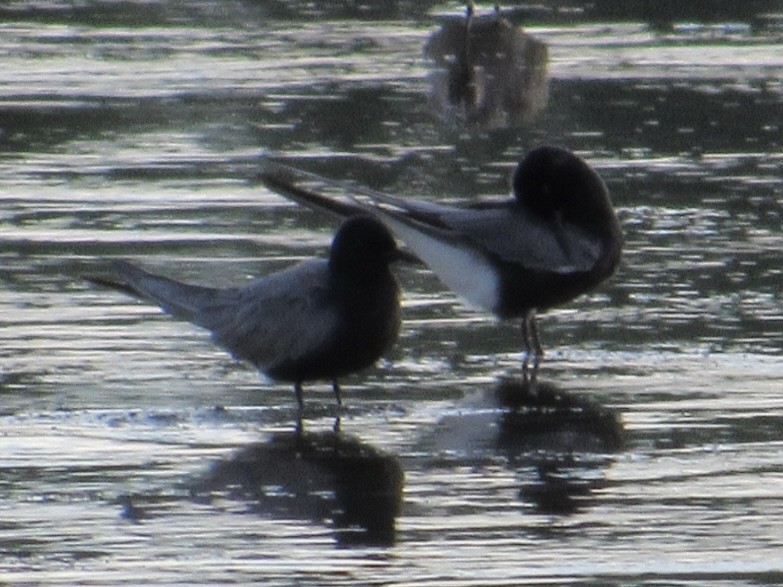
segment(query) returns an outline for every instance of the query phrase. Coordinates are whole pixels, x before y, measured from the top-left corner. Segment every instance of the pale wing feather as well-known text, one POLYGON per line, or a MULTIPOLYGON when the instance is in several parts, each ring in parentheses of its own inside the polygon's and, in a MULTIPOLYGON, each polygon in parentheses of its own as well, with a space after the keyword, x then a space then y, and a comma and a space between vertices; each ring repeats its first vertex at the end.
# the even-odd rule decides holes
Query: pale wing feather
POLYGON ((328 265, 325 260, 309 260, 291 268, 259 279, 243 287, 220 291, 211 304, 201 308, 196 322, 212 331, 214 340, 226 348, 237 358, 249 361, 263 370, 269 370, 284 360, 293 362, 316 352, 327 344, 337 325, 337 311, 330 299, 327 288, 328 265))
POLYGON ((141 296, 157 303, 166 312, 180 319, 194 322, 200 308, 213 300, 217 290, 210 288, 182 283, 165 277, 149 273, 127 262, 118 260, 113 263, 113 268, 123 279, 122 283, 105 282, 106 284, 121 290, 141 296))
POLYGON ((392 231, 400 239, 423 260, 445 285, 468 301, 471 305, 495 312, 499 298, 499 278, 491 261, 464 238, 453 235, 446 230, 427 226, 391 212, 377 209, 375 213, 392 231))
POLYGON ((115 269, 126 281, 128 289, 159 304, 167 313, 212 331, 212 338, 237 358, 251 362, 265 371, 282 361, 293 361, 314 353, 326 343, 336 327, 337 313, 328 296, 328 265, 326 260, 313 259, 277 273, 256 280, 243 287, 220 289, 191 285, 149 273, 126 262, 115 262, 115 269))

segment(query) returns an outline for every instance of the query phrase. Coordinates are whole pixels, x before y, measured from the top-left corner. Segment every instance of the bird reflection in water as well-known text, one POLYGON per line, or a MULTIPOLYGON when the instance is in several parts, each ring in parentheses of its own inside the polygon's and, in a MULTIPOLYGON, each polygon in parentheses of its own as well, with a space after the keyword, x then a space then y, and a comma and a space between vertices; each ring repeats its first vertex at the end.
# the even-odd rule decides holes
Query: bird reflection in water
POLYGON ((565 455, 557 458, 542 459, 536 466, 536 479, 523 485, 519 491, 520 499, 540 513, 555 515, 569 515, 584 511, 596 503, 594 492, 606 486, 607 483, 603 475, 603 470, 606 466, 605 461, 578 459, 572 455, 565 455))
POLYGON ((547 381, 515 378, 501 380, 489 389, 467 400, 454 411, 440 420, 432 433, 422 443, 422 451, 434 455, 433 466, 447 466, 450 461, 462 467, 466 462, 479 464, 495 460, 499 455, 519 481, 519 496, 524 506, 545 514, 570 514, 585 508, 595 501, 594 492, 606 484, 605 471, 613 462, 614 454, 622 449, 624 437, 621 419, 616 412, 593 401, 570 393, 547 381))
POLYGON ((195 498, 213 497, 215 493, 228 493, 230 497, 251 501, 253 511, 298 519, 318 521, 331 518, 338 543, 342 545, 392 545, 395 540, 395 524, 401 505, 404 474, 397 458, 350 436, 333 432, 306 432, 300 431, 276 434, 267 442, 250 445, 226 460, 218 462, 191 488, 195 498))
POLYGON ((424 50, 426 57, 434 61, 438 69, 434 73, 432 99, 436 110, 445 118, 459 124, 473 125, 488 129, 511 127, 530 121, 545 108, 548 100, 548 50, 546 44, 530 35, 503 17, 497 4, 492 15, 477 15, 474 3, 469 1, 464 18, 449 18, 442 23, 441 28, 432 34, 424 50))
POLYGON ((516 467, 534 471, 534 477, 524 482, 519 493, 521 500, 542 513, 566 515, 575 513, 588 507, 594 502, 593 493, 607 484, 602 471, 612 459, 607 455, 621 450, 623 443, 623 427, 618 414, 596 402, 564 392, 551 383, 537 381, 535 376, 521 380, 513 379, 502 380, 494 391, 498 404, 504 409, 499 421, 497 443, 499 450, 509 456, 509 463, 516 467))
POLYGON ((499 423, 498 446, 518 450, 538 449, 542 448, 557 452, 616 452, 622 447, 622 424, 617 413, 593 401, 567 393, 551 383, 539 380, 535 375, 529 378, 521 379, 504 379, 499 382, 495 390, 496 401, 503 410, 499 423))

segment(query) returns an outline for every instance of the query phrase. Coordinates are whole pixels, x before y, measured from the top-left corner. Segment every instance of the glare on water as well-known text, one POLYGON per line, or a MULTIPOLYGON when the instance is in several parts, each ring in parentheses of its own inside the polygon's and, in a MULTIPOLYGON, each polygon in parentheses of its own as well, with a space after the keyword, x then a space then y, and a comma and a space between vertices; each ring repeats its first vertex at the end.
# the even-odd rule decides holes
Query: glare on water
POLYGON ((783 416, 780 289, 783 72, 783 8, 777 3, 716 4, 712 13, 674 12, 671 23, 629 1, 627 14, 616 15, 609 2, 563 12, 554 1, 506 12, 548 48, 546 106, 530 119, 497 112, 486 126, 434 108, 434 64, 423 51, 430 36, 465 11, 459 4, 396 4, 209 2, 96 2, 81 4, 19 0, 0 9, 0 172, 0 574, 8 584, 213 584, 217 583, 406 585, 609 584, 774 584, 782 577, 783 416), (404 327, 398 345, 377 367, 345 379, 341 434, 331 432, 336 416, 329 384, 308 385, 304 438, 293 435, 296 411, 290 386, 267 381, 211 344, 205 331, 166 317, 156 308, 87 284, 80 278, 119 256, 186 281, 217 285, 239 283, 325 251, 336 223, 270 194, 257 180, 261 156, 273 152, 295 166, 390 192, 435 200, 462 200, 506 193, 509 173, 526 150, 545 141, 571 148, 595 166, 609 187, 625 233, 624 259, 618 273, 594 292, 540 317, 545 356, 533 395, 523 380, 519 328, 467 308, 423 267, 402 267, 404 327))

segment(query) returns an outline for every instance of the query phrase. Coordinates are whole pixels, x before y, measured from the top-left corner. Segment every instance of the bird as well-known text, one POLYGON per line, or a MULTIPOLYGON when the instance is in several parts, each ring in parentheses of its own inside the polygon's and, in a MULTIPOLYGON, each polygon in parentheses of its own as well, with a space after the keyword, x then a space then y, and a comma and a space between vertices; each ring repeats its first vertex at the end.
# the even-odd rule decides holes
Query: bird
POLYGON ((504 18, 497 3, 492 14, 478 15, 475 2, 467 2, 464 18, 445 18, 439 29, 431 35, 424 49, 425 56, 437 67, 431 74, 432 86, 431 102, 444 120, 470 127, 499 128, 518 126, 535 118, 546 106, 549 94, 548 49, 546 44, 504 18))
POLYGON ((258 179, 269 189, 297 202, 341 217, 361 211, 379 219, 452 290, 470 303, 491 313, 501 320, 521 319, 526 362, 531 357, 537 362, 543 355, 535 314, 563 304, 591 290, 614 274, 620 262, 624 238, 605 183, 589 164, 570 150, 550 145, 543 145, 530 150, 517 165, 512 178, 512 197, 450 205, 405 198, 329 180, 267 158, 258 179), (323 187, 341 190, 343 197, 324 193, 323 187))
POLYGON ((366 215, 353 215, 344 222, 336 232, 327 258, 313 258, 237 287, 215 288, 188 284, 150 273, 125 260, 114 260, 113 269, 121 280, 87 276, 89 281, 155 302, 168 314, 210 330, 213 341, 239 360, 247 361, 273 380, 292 382, 300 412, 303 407, 303 382, 330 379, 338 405, 342 405, 339 378, 370 366, 391 349, 398 336, 401 324, 400 289, 389 265, 406 257, 387 228, 378 220, 366 215))

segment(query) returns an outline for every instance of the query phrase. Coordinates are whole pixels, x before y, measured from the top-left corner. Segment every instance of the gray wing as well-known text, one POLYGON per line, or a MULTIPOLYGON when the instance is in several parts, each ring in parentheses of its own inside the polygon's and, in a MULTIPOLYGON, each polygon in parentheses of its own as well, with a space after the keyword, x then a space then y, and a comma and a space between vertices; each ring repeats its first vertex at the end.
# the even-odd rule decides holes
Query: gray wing
MULTIPOLYGON (((261 178, 269 188, 306 206, 328 212, 340 217, 362 213, 372 213, 375 207, 382 206, 397 216, 416 221, 423 227, 434 227, 442 235, 448 233, 506 261, 519 264, 530 269, 562 273, 589 271, 600 257, 603 248, 600 240, 571 224, 554 219, 547 220, 527 213, 510 199, 498 202, 457 207, 405 198, 367 189, 345 182, 339 182, 268 160, 261 178)), ((406 243, 419 255, 412 243, 406 243)))
POLYGON ((329 297, 327 278, 327 260, 314 259, 257 280, 243 287, 226 291, 217 301, 202 312, 200 323, 212 331, 214 340, 231 351, 235 357, 252 362, 263 370, 268 370, 282 361, 293 361, 316 352, 328 342, 337 326, 337 312, 329 297))
POLYGON ((315 174, 303 171, 269 159, 264 159, 262 170, 259 176, 260 181, 269 189, 295 202, 312 209, 327 213, 342 219, 363 213, 363 209, 353 201, 351 197, 347 196, 352 190, 347 183, 333 181, 315 174), (336 191, 344 196, 326 195, 327 191, 336 191))
POLYGON ((126 281, 125 291, 130 290, 157 303, 167 312, 178 318, 187 320, 211 331, 213 340, 228 350, 236 358, 249 361, 263 370, 267 370, 283 360, 295 360, 320 348, 329 338, 337 322, 336 310, 328 303, 327 280, 327 260, 312 259, 290 268, 256 280, 243 287, 220 289, 191 285, 148 273, 126 262, 115 263, 115 269, 126 281))
POLYGON ((512 200, 462 207, 448 206, 436 203, 416 201, 368 190, 367 195, 375 201, 387 204, 401 211, 408 217, 430 226, 450 230, 457 236, 464 236, 481 248, 507 261, 520 264, 529 269, 565 273, 577 271, 589 271, 598 260, 602 251, 601 241, 572 224, 555 219, 546 219, 528 213, 512 200))
POLYGON ((120 282, 108 280, 92 280, 102 285, 106 285, 127 293, 145 298, 158 304, 166 312, 178 318, 196 323, 201 308, 210 304, 220 292, 213 288, 191 285, 150 273, 130 263, 123 261, 114 261, 112 265, 115 272, 124 280, 120 282))
POLYGON ((527 213, 518 207, 506 204, 495 208, 471 209, 450 209, 440 214, 438 219, 454 231, 465 235, 476 244, 506 261, 520 264, 529 269, 561 273, 589 271, 601 257, 602 244, 599 239, 572 224, 555 219, 544 219, 527 213))

